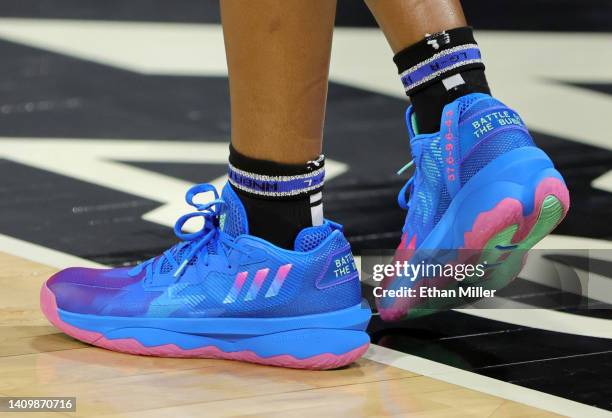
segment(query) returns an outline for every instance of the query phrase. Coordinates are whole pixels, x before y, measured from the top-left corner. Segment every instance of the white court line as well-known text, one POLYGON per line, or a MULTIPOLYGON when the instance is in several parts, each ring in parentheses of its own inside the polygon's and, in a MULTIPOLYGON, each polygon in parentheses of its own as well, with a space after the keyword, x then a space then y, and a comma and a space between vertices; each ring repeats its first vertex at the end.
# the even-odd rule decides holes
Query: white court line
POLYGON ((77 266, 82 267, 105 267, 105 266, 85 259, 68 254, 15 238, 6 235, 0 234, 0 251, 43 264, 60 269, 77 266))
MULTIPOLYGON (((185 212, 186 206, 184 202, 185 191, 191 187, 193 183, 174 177, 123 163, 131 161, 156 161, 226 165, 229 153, 228 142, 155 141, 154 147, 148 141, 124 139, 50 138, 22 138, 0 137, 0 156, 19 163, 118 191, 160 202, 158 207, 142 215, 144 220, 172 227, 177 219, 185 212)), ((327 158, 325 164, 327 181, 346 172, 348 168, 347 164, 327 158)), ((215 179, 206 179, 220 191, 228 178, 225 174, 215 179)))
MULTIPOLYGON (((372 344, 370 348, 364 357, 370 360, 409 371, 459 386, 563 415, 575 417, 612 417, 612 413, 604 410, 552 395, 477 374, 440 363, 372 344)), ((61 269, 72 266, 97 267, 105 267, 97 263, 11 237, 0 234, 0 251, 47 265, 61 269)))
POLYGON ((595 418, 600 417, 612 417, 612 413, 608 411, 531 389, 477 374, 416 356, 406 354, 377 345, 372 345, 364 357, 371 360, 388 365, 477 391, 566 416, 595 418))

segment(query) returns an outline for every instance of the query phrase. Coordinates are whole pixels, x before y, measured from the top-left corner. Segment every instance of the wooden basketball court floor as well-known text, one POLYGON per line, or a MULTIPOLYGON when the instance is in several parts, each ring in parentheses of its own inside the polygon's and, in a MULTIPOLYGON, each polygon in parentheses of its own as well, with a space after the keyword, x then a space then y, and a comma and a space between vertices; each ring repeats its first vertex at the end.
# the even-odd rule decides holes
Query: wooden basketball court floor
MULTIPOLYGON (((11 250, 18 253, 26 249, 30 258, 53 260, 54 266, 0 252, 0 361, 0 396, 77 397, 77 411, 60 413, 0 413, 0 417, 9 416, 103 416, 108 417, 293 416, 352 417, 393 416, 440 417, 538 417, 566 415, 575 416, 596 416, 607 412, 561 398, 480 376, 374 345, 364 357, 350 367, 329 371, 301 371, 219 360, 154 358, 117 353, 84 344, 61 333, 49 324, 39 310, 38 291, 44 280, 64 265, 80 263, 74 257, 10 238, 11 250)), ((81 266, 94 264, 81 259, 81 266)))

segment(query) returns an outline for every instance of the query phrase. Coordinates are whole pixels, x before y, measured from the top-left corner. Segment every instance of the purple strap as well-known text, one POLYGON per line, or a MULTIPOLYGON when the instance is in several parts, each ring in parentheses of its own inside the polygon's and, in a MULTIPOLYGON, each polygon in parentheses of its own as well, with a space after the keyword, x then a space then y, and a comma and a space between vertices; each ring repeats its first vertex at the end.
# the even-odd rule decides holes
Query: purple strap
POLYGON ((401 79, 406 91, 409 92, 415 88, 447 72, 463 66, 479 63, 482 63, 480 50, 476 44, 467 44, 445 50, 438 53, 429 59, 420 63, 405 71, 401 75, 401 79))
POLYGON ((230 164, 228 170, 229 182, 235 187, 241 190, 258 195, 273 197, 293 196, 319 189, 323 186, 325 172, 323 167, 307 174, 289 176, 272 176, 249 173, 238 169, 230 164))

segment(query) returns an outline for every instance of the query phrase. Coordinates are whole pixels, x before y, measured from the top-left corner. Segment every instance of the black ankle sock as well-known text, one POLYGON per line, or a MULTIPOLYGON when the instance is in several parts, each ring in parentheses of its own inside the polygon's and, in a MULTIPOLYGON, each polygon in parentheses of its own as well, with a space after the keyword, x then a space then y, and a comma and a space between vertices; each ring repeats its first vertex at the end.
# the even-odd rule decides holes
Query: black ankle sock
POLYGON ((441 113, 445 105, 464 95, 472 93, 490 93, 484 71, 484 66, 479 49, 474 39, 472 28, 468 27, 462 27, 427 36, 421 41, 397 53, 394 58, 407 94, 410 98, 413 105, 418 127, 419 133, 430 133, 437 132, 440 128, 441 113))
POLYGON ((315 161, 297 165, 255 159, 242 155, 230 145, 229 170, 229 182, 238 195, 246 210, 250 234, 265 239, 282 248, 293 249, 296 236, 305 227, 321 224, 323 220, 322 193, 324 174, 324 159, 323 154, 315 161))

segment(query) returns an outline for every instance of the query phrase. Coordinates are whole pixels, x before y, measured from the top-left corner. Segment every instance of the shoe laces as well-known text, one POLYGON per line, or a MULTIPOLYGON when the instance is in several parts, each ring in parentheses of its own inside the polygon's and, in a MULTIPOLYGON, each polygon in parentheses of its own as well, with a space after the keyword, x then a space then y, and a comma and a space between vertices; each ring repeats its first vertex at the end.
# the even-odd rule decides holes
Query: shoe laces
POLYGON ((204 264, 208 265, 210 253, 217 253, 220 249, 228 262, 227 268, 231 268, 228 257, 231 250, 237 248, 232 237, 220 230, 220 216, 227 204, 219 195, 215 187, 209 184, 200 184, 192 186, 187 192, 185 200, 190 206, 194 207, 196 211, 185 214, 178 218, 174 226, 174 233, 182 241, 164 252, 161 256, 147 260, 136 267, 131 274, 138 275, 144 268, 148 278, 155 273, 160 273, 162 265, 166 262, 170 264, 175 278, 180 278, 186 269, 193 264, 191 262, 195 257, 202 258, 204 264), (186 222, 193 218, 202 218, 203 226, 195 232, 184 232, 183 228, 186 222), (194 200, 198 194, 213 192, 214 199, 205 203, 198 203, 194 200), (176 257, 180 254, 185 254, 181 257, 176 257))
MULTIPOLYGON (((403 209, 408 210, 409 204, 409 199, 407 199, 407 195, 412 193, 412 186, 414 182, 414 173, 407 181, 402 188, 399 193, 397 199, 399 206, 403 209)), ((397 171, 397 175, 400 175, 409 168, 414 165, 414 160, 412 160, 397 171)))

